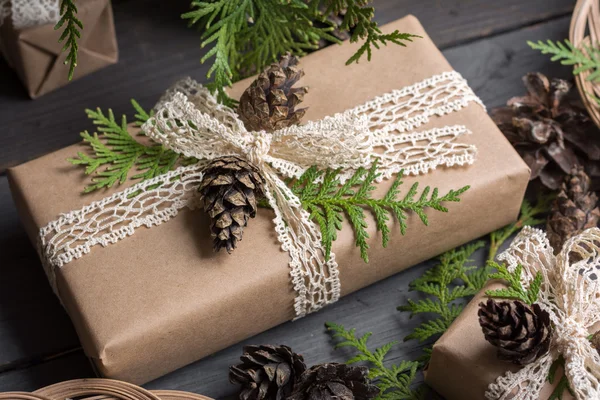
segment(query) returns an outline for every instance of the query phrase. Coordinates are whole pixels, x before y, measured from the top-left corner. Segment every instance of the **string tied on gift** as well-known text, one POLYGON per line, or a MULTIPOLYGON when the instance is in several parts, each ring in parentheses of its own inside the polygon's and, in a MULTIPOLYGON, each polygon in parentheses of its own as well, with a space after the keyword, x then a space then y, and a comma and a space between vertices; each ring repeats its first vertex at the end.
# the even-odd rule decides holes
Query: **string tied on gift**
POLYGON ((258 167, 265 180, 265 196, 274 213, 275 231, 282 250, 288 253, 291 281, 296 294, 294 305, 296 317, 301 317, 338 300, 341 290, 338 266, 333 251, 327 259, 320 231, 303 208, 300 200, 285 183, 284 178, 298 178, 310 167, 339 169, 342 182, 361 168, 368 168, 377 162, 378 172, 377 182, 390 178, 401 171, 407 174, 423 174, 442 166, 449 167, 473 164, 477 152, 474 145, 462 143, 457 139, 471 132, 463 125, 444 126, 420 131, 414 130, 429 121, 430 117, 438 117, 455 112, 472 104, 483 105, 460 74, 451 70, 376 98, 353 109, 301 125, 290 126, 273 132, 248 132, 234 110, 218 102, 208 89, 189 78, 182 80, 166 92, 155 108, 155 114, 141 127, 148 137, 179 154, 197 159, 199 164, 179 168, 87 206, 63 215, 40 230, 40 248, 49 278, 53 282, 55 270, 91 251, 92 247, 99 244, 105 246, 130 236, 140 226, 150 227, 165 222, 176 215, 180 209, 198 207, 197 187, 203 178, 203 166, 216 158, 233 155, 247 159, 258 167))
POLYGON ((544 279, 537 302, 548 313, 553 324, 553 335, 548 353, 514 373, 509 371, 489 386, 485 397, 490 400, 536 400, 540 398, 540 394, 552 365, 561 355, 564 359, 565 365, 564 371, 576 400, 600 399, 600 355, 588 338, 593 325, 600 321, 600 229, 596 228, 589 229, 567 241, 558 255, 555 254, 544 232, 535 228, 525 227, 512 243, 509 249, 497 258, 507 263, 509 271, 513 272, 520 264, 523 268, 521 282, 526 289, 530 285, 535 275, 540 271, 544 279))
POLYGON ((250 144, 244 149, 244 153, 250 162, 256 165, 263 165, 265 156, 269 153, 271 142, 271 137, 268 133, 264 131, 253 133, 250 144))

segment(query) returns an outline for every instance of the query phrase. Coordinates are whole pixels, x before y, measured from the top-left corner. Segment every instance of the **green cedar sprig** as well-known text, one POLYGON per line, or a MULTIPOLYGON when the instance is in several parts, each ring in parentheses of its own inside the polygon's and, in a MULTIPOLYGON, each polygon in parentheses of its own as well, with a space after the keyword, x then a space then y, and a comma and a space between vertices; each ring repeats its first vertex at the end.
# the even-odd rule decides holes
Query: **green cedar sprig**
POLYGON ((487 274, 479 271, 486 271, 485 267, 480 269, 467 265, 475 251, 485 246, 485 242, 478 241, 442 254, 439 259, 439 264, 428 270, 420 277, 410 283, 410 290, 414 290, 431 296, 417 301, 409 299, 407 305, 398 307, 398 310, 411 312, 410 317, 424 313, 437 315, 437 317, 424 322, 417 327, 412 333, 405 337, 404 341, 416 339, 422 342, 445 332, 457 316, 462 312, 464 305, 456 302, 458 300, 475 295, 487 281, 487 274), (462 280, 462 284, 457 283, 462 280))
POLYGON ((360 249, 363 260, 368 263, 369 236, 366 211, 370 212, 375 218, 377 230, 381 233, 383 247, 387 247, 391 231, 388 223, 393 218, 398 220, 401 233, 405 234, 407 227, 407 217, 409 212, 414 212, 424 224, 428 226, 428 218, 425 210, 429 208, 442 212, 449 211, 442 203, 460 201, 460 195, 469 189, 469 185, 457 190, 451 190, 440 198, 438 188, 425 187, 419 196, 415 197, 418 191, 418 183, 413 184, 404 197, 399 198, 400 192, 399 188, 402 183, 402 173, 398 174, 386 195, 382 198, 372 198, 372 192, 375 188, 374 183, 380 175, 377 171, 377 162, 369 169, 360 168, 343 185, 340 180, 340 170, 320 170, 315 167, 309 168, 298 180, 291 182, 290 187, 299 198, 304 209, 310 213, 310 218, 315 221, 320 228, 326 253, 326 259, 330 257, 332 244, 337 238, 337 232, 341 230, 344 217, 346 215, 355 233, 355 243, 360 249))
POLYGON ((583 50, 576 47, 567 39, 563 43, 559 41, 555 42, 548 40, 545 42, 541 41, 536 42, 528 41, 529 46, 534 49, 541 51, 542 54, 552 54, 551 61, 559 61, 563 65, 577 66, 573 71, 574 76, 586 71, 591 71, 591 73, 586 79, 590 81, 596 81, 600 80, 600 49, 586 45, 583 46, 583 50))
POLYGON ((486 291, 486 295, 489 297, 519 300, 531 305, 537 301, 543 278, 542 274, 538 271, 528 288, 524 288, 521 282, 521 278, 523 266, 519 264, 512 273, 510 272, 505 265, 489 261, 488 264, 491 268, 496 269, 497 272, 490 275, 490 279, 497 279, 505 281, 509 287, 500 289, 486 291))
POLYGON ((406 361, 402 361, 397 365, 385 366, 385 359, 390 350, 398 343, 392 341, 373 351, 369 350, 367 342, 372 335, 371 331, 358 338, 355 329, 347 330, 341 325, 329 322, 326 325, 327 330, 331 333, 333 338, 342 340, 335 345, 335 349, 346 347, 353 347, 358 353, 346 362, 347 364, 360 363, 368 363, 369 367, 369 377, 377 386, 381 390, 377 400, 413 400, 424 399, 424 390, 421 388, 413 390, 411 387, 414 381, 419 366, 419 362, 406 361))
MULTIPOLYGON (((411 312, 411 317, 418 314, 433 315, 430 319, 419 325, 405 340, 416 339, 422 341, 430 340, 444 333, 463 308, 465 299, 471 297, 481 289, 489 279, 494 267, 488 263, 478 267, 473 266, 470 259, 473 253, 480 247, 482 242, 476 242, 450 251, 440 256, 440 262, 410 284, 410 289, 419 293, 426 298, 417 301, 409 300, 407 305, 397 307, 401 311, 411 312)), ((527 199, 522 203, 519 220, 490 234, 490 246, 487 259, 494 260, 502 245, 514 234, 525 226, 537 225, 544 221, 538 218, 549 211, 552 201, 552 196, 540 195, 533 207, 527 199)), ((431 348, 425 348, 422 360, 425 364, 431 355, 431 348)))
POLYGON ((59 43, 65 42, 64 44, 63 51, 68 51, 68 53, 64 63, 69 65, 68 79, 72 80, 77 63, 78 49, 78 41, 81 37, 81 31, 83 28, 83 24, 77 17, 77 9, 74 0, 61 0, 60 7, 61 18, 53 29, 57 30, 65 26, 64 30, 59 39, 59 43))
POLYGON ((351 42, 365 40, 364 44, 355 55, 349 59, 348 63, 356 61, 365 53, 371 58, 371 47, 377 48, 389 42, 402 45, 418 36, 397 32, 389 34, 382 34, 373 18, 375 9, 367 6, 372 0, 193 0, 191 4, 192 10, 183 14, 182 18, 188 21, 191 26, 196 25, 203 29, 201 47, 210 46, 210 50, 200 59, 203 63, 214 58, 213 63, 208 73, 209 78, 214 77, 212 87, 217 90, 219 100, 227 104, 234 103, 227 95, 224 89, 235 81, 262 70, 280 56, 288 52, 300 56, 309 51, 318 49, 320 39, 333 43, 340 43, 339 39, 332 35, 333 30, 351 31, 351 42), (326 18, 331 14, 339 14, 344 9, 346 13, 340 25, 336 26, 326 18))
MULTIPOLYGON (((564 395, 567 391, 573 396, 575 395, 570 387, 568 379, 564 373, 563 373, 558 383, 555 387, 548 400, 562 400, 564 395)), ((547 380, 550 384, 554 384, 556 373, 560 366, 564 372, 565 360, 561 354, 552 364, 548 374, 547 380)))
MULTIPOLYGON (((85 166, 85 175, 93 175, 90 185, 85 187, 84 194, 103 188, 109 188, 115 185, 124 183, 131 174, 131 179, 147 180, 163 174, 171 170, 177 165, 188 165, 197 161, 193 159, 182 157, 178 154, 156 143, 144 144, 139 142, 129 133, 127 119, 124 114, 119 124, 110 108, 106 114, 99 108, 95 110, 86 110, 87 115, 97 127, 98 132, 91 134, 85 131, 80 134, 84 142, 88 144, 92 153, 78 152, 77 157, 68 159, 71 164, 85 166), (132 175, 132 171, 138 172, 132 175)), ((136 125, 140 126, 151 116, 133 99, 132 104, 136 112, 136 125)))

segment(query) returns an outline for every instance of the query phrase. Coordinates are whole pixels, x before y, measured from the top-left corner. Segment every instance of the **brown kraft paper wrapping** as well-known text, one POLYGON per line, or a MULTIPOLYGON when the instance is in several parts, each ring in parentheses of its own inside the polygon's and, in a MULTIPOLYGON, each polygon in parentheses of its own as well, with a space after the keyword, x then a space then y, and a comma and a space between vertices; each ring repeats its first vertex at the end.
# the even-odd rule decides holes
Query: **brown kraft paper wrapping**
MULTIPOLYGON (((64 64, 68 52, 62 52, 63 44, 58 42, 63 30, 55 30, 53 24, 47 24, 18 30, 14 28, 9 16, 0 28, 0 50, 10 66, 15 69, 26 88, 31 98, 36 98, 65 85, 69 82, 68 77, 69 66, 64 64)), ((115 64, 118 59, 118 51, 112 9, 110 0, 81 0, 77 2, 78 12, 77 16, 83 24, 82 36, 79 40, 78 60, 73 79, 77 79, 109 65, 115 64)))
MULTIPOLYGON (((167 223, 148 229, 140 229, 132 236, 106 248, 95 247, 91 253, 57 270, 57 282, 60 296, 75 325, 86 352, 104 376, 139 383, 146 382, 277 325, 294 318, 293 303, 295 296, 290 280, 287 253, 281 250, 275 234, 271 211, 262 208, 244 231, 244 239, 233 253, 213 253, 207 218, 201 211, 184 211, 167 223)), ((346 224, 333 247, 339 265, 343 296, 507 224, 516 219, 529 174, 527 167, 479 105, 473 104, 444 118, 435 117, 420 129, 457 124, 465 125, 474 132, 461 139, 478 147, 478 158, 473 166, 440 169, 422 176, 404 178, 404 194, 415 180, 440 189, 440 193, 470 185, 461 202, 448 204, 450 213, 428 211, 430 226, 425 228, 416 215, 409 215, 407 236, 402 237, 395 223, 388 248, 382 249, 380 235, 376 233, 374 221, 370 221, 370 264, 364 264, 354 243, 353 231, 346 224)), ((310 107, 305 120, 315 120, 356 106, 394 89, 398 89, 452 69, 427 36, 417 19, 410 16, 382 27, 387 33, 396 29, 424 36, 406 48, 391 45, 375 52, 372 62, 343 66, 358 47, 347 43, 319 51, 300 60, 306 74, 302 83, 311 87, 305 103, 310 107)), ((63 212, 74 210, 123 188, 86 195, 79 194, 90 178, 83 176, 81 168, 71 166, 64 160, 82 150, 78 144, 9 170, 9 177, 15 201, 32 240, 37 240, 38 230, 63 212)), ((381 197, 392 183, 390 179, 380 184, 373 195, 381 197)), ((236 84, 231 93, 238 97, 249 84, 248 80, 236 84)))
MULTIPOLYGON (((425 382, 448 400, 477 400, 484 399, 487 386, 509 370, 513 372, 518 371, 519 367, 497 359, 496 348, 485 340, 477 315, 479 303, 486 301, 485 291, 505 287, 500 282, 490 282, 482 291, 475 296, 440 339, 434 345, 431 359, 425 375, 425 382)), ((541 393, 540 400, 549 398, 561 375, 560 370, 553 384, 547 382, 541 393)), ((566 391, 562 400, 571 400, 574 398, 566 391)), ((595 330, 600 329, 600 324, 595 324, 595 330)))

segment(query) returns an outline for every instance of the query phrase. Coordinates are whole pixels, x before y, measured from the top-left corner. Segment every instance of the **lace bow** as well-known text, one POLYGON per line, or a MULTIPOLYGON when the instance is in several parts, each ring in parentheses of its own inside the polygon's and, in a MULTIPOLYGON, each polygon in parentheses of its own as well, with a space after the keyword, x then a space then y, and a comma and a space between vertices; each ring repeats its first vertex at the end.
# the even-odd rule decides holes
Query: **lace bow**
POLYGON ((94 245, 107 246, 133 234, 139 226, 152 227, 173 218, 183 207, 194 208, 199 205, 195 193, 203 177, 202 168, 208 161, 222 156, 235 155, 246 158, 260 169, 266 181, 266 196, 275 213, 275 228, 282 250, 289 252, 292 281, 296 293, 295 306, 296 316, 301 317, 338 300, 341 288, 338 269, 334 253, 326 260, 319 229, 310 219, 299 200, 281 178, 301 176, 309 166, 341 169, 343 181, 361 167, 368 167, 377 159, 379 180, 391 177, 402 170, 408 174, 424 174, 440 165, 448 166, 469 164, 474 161, 476 150, 474 146, 455 142, 457 138, 470 132, 463 126, 450 126, 423 131, 409 131, 428 122, 430 116, 447 114, 461 109, 473 102, 483 105, 457 72, 447 72, 377 98, 349 111, 300 126, 294 126, 271 133, 247 131, 234 110, 218 103, 208 90, 189 78, 181 81, 165 93, 155 108, 156 112, 142 127, 147 135, 164 146, 186 156, 198 159, 198 164, 180 168, 144 182, 78 210, 65 214, 40 230, 40 242, 44 263, 51 285, 55 283, 54 270, 90 252, 94 245))
POLYGON ((508 372, 490 385, 485 398, 492 400, 538 400, 553 362, 563 355, 565 362, 565 372, 576 400, 600 399, 600 355, 588 340, 589 330, 600 318, 600 229, 592 228, 569 240, 556 257, 543 231, 529 227, 525 227, 506 252, 498 258, 507 262, 509 270, 513 271, 519 264, 523 266, 521 281, 524 287, 528 287, 537 273, 541 272, 543 281, 538 300, 540 307, 549 313, 554 329, 549 353, 515 373, 508 372))
POLYGON ((0 0, 0 25, 2 25, 3 20, 12 15, 12 24, 16 29, 20 29, 47 24, 55 24, 59 21, 60 17, 59 0, 0 0))

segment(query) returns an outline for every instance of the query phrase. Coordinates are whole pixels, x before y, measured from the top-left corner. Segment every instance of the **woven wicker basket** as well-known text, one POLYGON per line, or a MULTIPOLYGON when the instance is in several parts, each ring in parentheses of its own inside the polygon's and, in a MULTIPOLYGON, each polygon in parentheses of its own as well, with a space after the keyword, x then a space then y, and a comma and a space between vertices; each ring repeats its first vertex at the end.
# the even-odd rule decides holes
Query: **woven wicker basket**
POLYGON ((32 393, 18 392, 12 392, 0 393, 0 400, 56 400, 75 399, 98 400, 211 400, 210 398, 196 394, 178 391, 149 391, 138 386, 124 382, 114 380, 102 379, 81 379, 63 382, 43 388, 32 393))
MULTIPOLYGON (((600 0, 578 0, 572 17, 569 36, 570 40, 575 47, 580 48, 585 45, 597 47, 600 43, 600 0)), ((600 97, 600 84, 589 81, 586 78, 590 75, 590 71, 585 71, 575 77, 577 86, 585 106, 596 125, 600 127, 600 107, 590 94, 600 97)))

